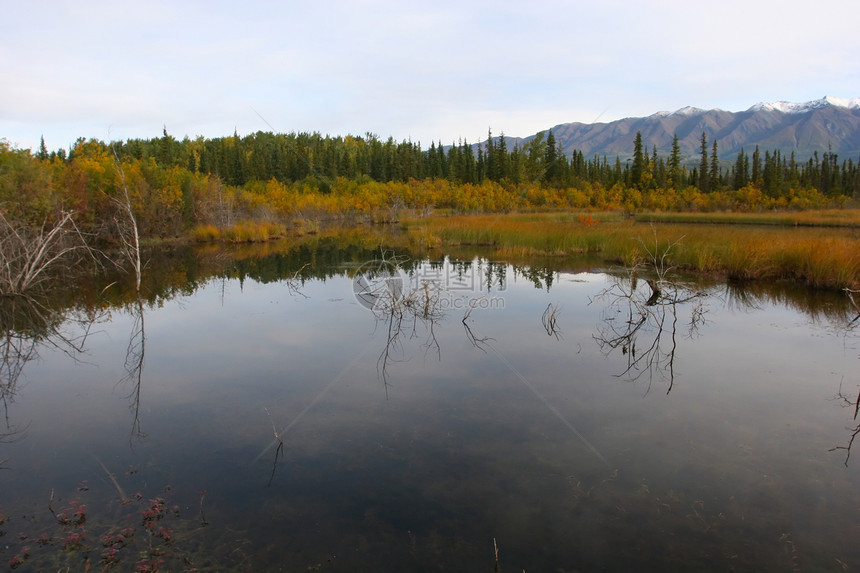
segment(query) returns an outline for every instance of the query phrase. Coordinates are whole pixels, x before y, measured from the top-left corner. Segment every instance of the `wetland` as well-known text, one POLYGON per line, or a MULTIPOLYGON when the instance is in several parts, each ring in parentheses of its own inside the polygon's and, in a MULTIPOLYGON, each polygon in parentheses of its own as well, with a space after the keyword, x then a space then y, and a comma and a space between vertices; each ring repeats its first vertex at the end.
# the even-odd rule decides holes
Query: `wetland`
POLYGON ((3 425, 0 515, 4 560, 17 570, 258 571, 345 570, 486 571, 840 570, 860 564, 856 540, 860 506, 857 467, 850 448, 857 433, 860 345, 857 311, 844 290, 811 289, 795 280, 740 283, 719 273, 684 275, 684 266, 659 265, 660 255, 686 232, 650 243, 648 233, 633 246, 659 264, 639 269, 576 248, 515 251, 494 238, 451 239, 438 229, 400 237, 345 231, 257 245, 166 246, 147 252, 140 295, 121 275, 70 286, 41 301, 3 299, 3 425))

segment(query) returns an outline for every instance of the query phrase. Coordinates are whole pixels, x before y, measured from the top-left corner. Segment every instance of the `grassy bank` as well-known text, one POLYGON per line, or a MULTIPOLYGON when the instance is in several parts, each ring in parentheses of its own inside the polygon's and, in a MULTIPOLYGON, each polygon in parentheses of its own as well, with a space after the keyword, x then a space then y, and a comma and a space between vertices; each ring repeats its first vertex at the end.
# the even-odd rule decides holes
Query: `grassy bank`
POLYGON ((715 218, 691 216, 625 218, 615 214, 523 214, 432 217, 404 222, 412 244, 419 249, 443 250, 448 248, 470 246, 486 248, 495 258, 520 261, 533 257, 572 257, 597 253, 603 260, 628 266, 647 261, 648 251, 661 253, 672 243, 669 263, 685 270, 703 272, 740 280, 794 280, 819 288, 857 288, 860 284, 860 235, 855 226, 860 220, 860 211, 839 211, 839 215, 829 212, 810 212, 789 216, 765 216, 766 222, 756 222, 746 215, 732 215, 715 218))
POLYGON ((788 212, 752 213, 642 213, 635 216, 637 222, 745 225, 759 225, 791 227, 795 226, 814 227, 837 227, 860 228, 860 210, 854 209, 830 209, 820 210, 788 212))

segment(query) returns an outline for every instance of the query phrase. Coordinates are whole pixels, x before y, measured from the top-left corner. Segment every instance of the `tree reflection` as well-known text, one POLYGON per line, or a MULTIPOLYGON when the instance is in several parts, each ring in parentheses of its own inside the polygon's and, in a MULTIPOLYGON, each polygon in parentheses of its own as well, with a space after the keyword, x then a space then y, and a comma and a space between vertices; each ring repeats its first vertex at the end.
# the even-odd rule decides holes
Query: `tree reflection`
POLYGON ((470 301, 469 308, 464 315, 461 322, 464 328, 467 340, 469 341, 471 345, 485 353, 486 353, 490 343, 490 342, 495 340, 490 337, 477 337, 469 324, 472 312, 478 305, 478 301, 470 301))
POLYGON ((391 288, 377 290, 377 298, 372 309, 377 325, 384 325, 386 332, 383 348, 377 360, 377 370, 383 382, 387 397, 388 385, 388 368, 392 363, 404 361, 406 357, 404 346, 406 340, 424 339, 421 345, 426 355, 431 352, 436 355, 437 360, 441 358, 441 349, 435 331, 437 323, 443 318, 442 301, 443 291, 436 285, 431 285, 429 281, 423 281, 422 288, 408 291, 391 288))
POLYGON ((0 297, 0 399, 4 412, 4 428, 0 433, 0 440, 8 440, 23 431, 10 421, 9 406, 17 394, 20 377, 26 365, 39 357, 39 350, 44 347, 63 352, 77 362, 84 352, 84 346, 88 335, 99 314, 95 309, 83 310, 60 309, 49 305, 46 301, 32 297, 18 296, 0 297))
MULTIPOLYGON (((829 451, 845 450, 845 455, 844 465, 847 467, 850 457, 854 441, 860 434, 860 423, 858 423, 858 414, 860 414, 860 391, 856 397, 852 397, 843 393, 841 382, 840 387, 836 399, 840 402, 843 407, 848 407, 853 409, 853 415, 852 419, 853 425, 846 428, 850 433, 849 439, 846 445, 833 447, 829 451)), ((854 297, 859 291, 845 288, 845 291, 852 307, 858 314, 846 322, 845 329, 846 335, 860 328, 860 309, 854 297)))
POLYGON ((845 291, 847 295, 851 305, 856 312, 856 316, 848 323, 849 328, 853 328, 857 324, 860 319, 860 305, 855 301, 854 295, 860 293, 860 290, 854 290, 846 288, 845 291))
POLYGON ((705 323, 706 308, 705 303, 706 293, 686 284, 668 279, 665 273, 658 273, 656 279, 648 278, 641 282, 638 278, 638 269, 632 268, 627 275, 614 277, 611 285, 592 298, 591 302, 607 303, 602 312, 603 319, 594 338, 605 356, 620 350, 626 362, 624 370, 616 376, 636 381, 647 375, 648 382, 646 392, 650 391, 655 375, 668 382, 667 394, 673 389, 675 374, 674 368, 679 332, 688 338, 694 338, 705 323), (679 308, 689 305, 689 318, 679 325, 679 308))
POLYGON ((376 330, 385 329, 384 344, 377 361, 377 371, 387 394, 389 383, 389 369, 391 365, 408 359, 406 347, 409 342, 418 340, 426 358, 431 353, 441 360, 441 347, 436 335, 436 328, 450 309, 465 310, 462 322, 467 340, 478 349, 484 350, 491 338, 475 336, 469 325, 470 314, 487 298, 480 291, 494 287, 504 290, 504 271, 499 271, 499 265, 483 261, 477 263, 457 261, 425 262, 422 267, 408 265, 409 259, 383 253, 382 258, 364 264, 355 275, 353 281, 354 293, 359 303, 370 310, 376 320, 376 330))
POLYGON ((130 307, 130 311, 132 319, 132 325, 127 346, 124 364, 125 376, 121 379, 120 384, 128 384, 131 388, 128 395, 130 409, 133 415, 131 438, 143 439, 147 435, 142 431, 140 418, 142 379, 146 348, 145 315, 142 297, 138 296, 136 300, 130 307))
POLYGON ((557 340, 561 339, 561 331, 558 324, 558 316, 561 310, 558 304, 549 303, 541 318, 542 325, 549 336, 553 336, 557 340))
POLYGON ((860 392, 855 399, 845 395, 840 384, 839 392, 837 398, 843 406, 853 408, 853 420, 856 424, 853 428, 849 426, 850 437, 846 445, 832 447, 829 451, 843 450, 846 452, 844 463, 847 468, 850 457, 854 441, 860 433, 860 423, 857 423, 858 413, 860 413, 860 392))

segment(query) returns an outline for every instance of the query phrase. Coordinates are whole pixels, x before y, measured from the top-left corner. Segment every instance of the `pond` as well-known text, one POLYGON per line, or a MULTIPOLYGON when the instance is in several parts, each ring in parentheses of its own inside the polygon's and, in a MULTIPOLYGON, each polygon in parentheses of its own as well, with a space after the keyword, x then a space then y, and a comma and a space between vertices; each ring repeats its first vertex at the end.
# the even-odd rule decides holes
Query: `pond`
MULTIPOLYGON (((256 571, 563 571, 838 570, 860 566, 860 471, 848 448, 857 431, 860 337, 843 293, 810 293, 783 285, 666 284, 658 301, 643 278, 566 262, 555 267, 520 267, 484 259, 410 258, 397 253, 343 245, 240 258, 215 251, 150 264, 153 294, 139 303, 126 293, 109 303, 93 303, 54 314, 46 308, 4 310, 3 425, 0 515, 4 559, 19 570, 256 571), (228 260, 219 271, 207 270, 213 260, 228 260)), ((107 298, 118 286, 97 285, 107 298)))

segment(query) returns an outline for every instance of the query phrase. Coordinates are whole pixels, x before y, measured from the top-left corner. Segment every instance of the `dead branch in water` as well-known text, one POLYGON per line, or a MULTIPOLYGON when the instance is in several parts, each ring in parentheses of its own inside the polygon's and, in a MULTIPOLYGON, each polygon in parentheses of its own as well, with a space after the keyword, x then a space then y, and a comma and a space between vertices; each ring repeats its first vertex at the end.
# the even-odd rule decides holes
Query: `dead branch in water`
POLYGON ((53 222, 45 221, 37 231, 22 225, 18 225, 8 220, 0 209, 0 295, 5 296, 21 295, 31 291, 42 285, 53 276, 72 272, 84 258, 92 253, 74 220, 72 211, 61 211, 53 222))
POLYGON ((492 337, 482 337, 480 338, 476 336, 467 322, 470 317, 472 312, 477 307, 479 300, 470 301, 469 309, 464 315, 462 321, 463 327, 464 327, 467 339, 474 347, 486 353, 486 347, 488 347, 490 342, 494 340, 492 337))
POLYGON ((561 338, 561 332, 558 326, 557 318, 560 313, 560 309, 559 305, 550 303, 543 313, 541 320, 544 328, 549 336, 554 336, 557 340, 561 338))
POLYGON ((847 288, 843 289, 846 293, 852 306, 858 312, 857 316, 850 321, 849 326, 860 319, 860 306, 854 299, 853 295, 860 292, 860 290, 854 290, 847 288))
POLYGON ((135 278, 136 291, 140 292, 142 267, 141 258, 139 232, 136 217, 133 209, 130 195, 126 181, 125 174, 118 153, 113 148, 115 168, 119 175, 123 194, 121 198, 110 196, 111 201, 116 205, 125 216, 123 221, 119 218, 114 219, 120 239, 123 253, 130 263, 134 272, 135 278))
MULTIPOLYGON (((852 407, 854 410, 853 419, 856 423, 860 410, 860 392, 854 400, 847 397, 842 390, 842 382, 840 382, 839 390, 836 399, 842 402, 844 406, 852 407)), ((835 446, 827 451, 845 450, 846 454, 844 464, 847 468, 850 457, 854 441, 860 433, 860 423, 855 428, 846 428, 852 433, 846 446, 835 446)))
POLYGON ((657 276, 657 282, 661 283, 666 280, 668 275, 675 267, 670 264, 670 254, 673 248, 677 246, 683 240, 684 235, 672 242, 667 241, 665 248, 661 249, 656 230, 652 224, 652 229, 654 237, 654 244, 652 248, 641 239, 637 239, 648 255, 647 262, 653 269, 657 276))
POLYGON ((279 458, 284 446, 283 440, 279 434, 274 422, 267 408, 264 409, 271 420, 274 437, 278 444, 275 456, 271 475, 268 483, 268 487, 270 487, 275 475, 276 470, 279 458))
POLYGON ((123 503, 129 502, 129 499, 119 484, 115 477, 107 468, 101 460, 96 457, 96 460, 102 468, 105 473, 119 494, 123 503))
POLYGON ((669 262, 670 251, 681 241, 667 242, 661 253, 655 230, 654 246, 649 246, 640 240, 648 255, 647 264, 639 263, 628 268, 626 277, 619 277, 592 300, 608 300, 609 304, 604 314, 604 320, 595 339, 603 352, 608 355, 619 348, 626 361, 626 367, 618 376, 635 381, 647 373, 649 391, 655 374, 662 376, 668 383, 667 393, 671 392, 674 385, 674 368, 677 348, 678 310, 681 305, 689 302, 693 303, 687 334, 687 338, 694 338, 705 321, 705 307, 703 300, 707 295, 691 286, 675 280, 670 275, 673 268, 669 262), (656 278, 645 278, 650 293, 641 288, 638 279, 639 271, 646 266, 651 267, 656 278))

